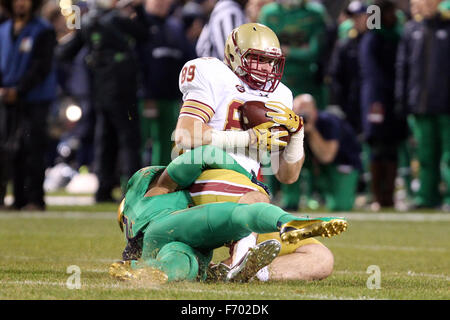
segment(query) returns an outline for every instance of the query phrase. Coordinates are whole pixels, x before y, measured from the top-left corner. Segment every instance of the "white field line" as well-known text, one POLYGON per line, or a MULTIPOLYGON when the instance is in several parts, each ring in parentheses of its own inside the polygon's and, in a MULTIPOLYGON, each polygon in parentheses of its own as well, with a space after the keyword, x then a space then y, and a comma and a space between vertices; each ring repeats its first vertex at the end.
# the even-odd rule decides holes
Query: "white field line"
POLYGON ((395 251, 409 251, 413 252, 417 251, 422 252, 426 251, 429 252, 447 252, 450 250, 446 248, 436 247, 416 247, 398 246, 394 246, 372 245, 353 245, 338 243, 333 243, 328 246, 332 248, 334 247, 345 248, 359 249, 366 250, 378 251, 382 250, 395 251))
MULTIPOLYGON (((301 294, 290 292, 286 295, 282 295, 263 291, 259 292, 251 292, 232 289, 234 290, 222 290, 214 292, 216 293, 226 295, 238 295, 244 297, 254 296, 258 295, 262 298, 253 298, 256 299, 266 298, 283 300, 287 297, 291 298, 308 299, 331 300, 379 300, 379 298, 375 298, 363 296, 356 297, 350 297, 319 294, 301 294)), ((81 283, 81 289, 116 289, 120 290, 141 289, 146 289, 162 291, 165 289, 164 285, 160 286, 156 286, 129 284, 129 285, 120 283, 116 284, 85 284, 81 283)), ((7 285, 18 285, 23 286, 27 285, 32 286, 47 286, 66 287, 66 283, 62 282, 39 281, 31 280, 24 280, 20 281, 1 281, 0 283, 7 285)), ((210 293, 215 291, 208 288, 204 290, 200 289, 178 288, 171 287, 167 289, 168 293, 172 292, 195 293, 210 293)))
MULTIPOLYGON (((448 281, 450 281, 450 276, 442 274, 417 273, 413 271, 409 271, 405 273, 395 272, 383 272, 382 270, 382 275, 395 276, 405 276, 425 278, 429 278, 440 279, 448 281)), ((345 275, 347 274, 351 275, 356 274, 362 274, 366 275, 367 273, 368 272, 360 271, 337 270, 332 272, 334 273, 332 274, 341 274, 345 275)), ((109 271, 105 268, 106 269, 101 269, 95 268, 97 269, 89 269, 83 270, 81 271, 96 273, 106 273, 109 271)))
POLYGON ((108 212, 53 212, 28 212, 6 212, 0 214, 0 220, 19 219, 75 219, 104 220, 112 220, 116 219, 117 215, 116 213, 108 212))
MULTIPOLYGON (((382 272, 382 274, 390 276, 407 276, 414 277, 429 278, 440 279, 448 281, 450 281, 450 276, 443 274, 438 274, 420 273, 422 272, 417 273, 413 271, 409 271, 405 273, 395 272, 382 272)), ((350 274, 348 275, 357 274, 367 274, 367 272, 361 271, 335 270, 337 271, 333 271, 333 274, 344 274, 342 275, 350 274)), ((102 269, 94 268, 96 269, 91 269, 81 270, 85 272, 96 273, 106 273, 108 272, 107 268, 103 269, 102 269)))
MULTIPOLYGON (((448 281, 450 281, 450 276, 443 274, 441 274, 417 273, 413 271, 409 270, 409 271, 405 273, 395 272, 382 272, 382 275, 395 276, 407 276, 414 277, 429 278, 440 279, 448 281)), ((344 274, 342 275, 350 274, 348 275, 357 274, 367 274, 367 272, 361 271, 336 270, 338 271, 333 271, 333 274, 344 274)), ((95 268, 94 269, 90 269, 82 270, 82 272, 99 273, 106 273, 108 272, 107 268, 103 269, 95 268)))
POLYGON ((24 261, 39 260, 43 260, 47 262, 67 262, 73 264, 80 263, 78 262, 101 263, 112 263, 112 262, 120 260, 121 259, 115 258, 98 258, 90 259, 82 258, 74 257, 76 258, 67 257, 55 259, 52 259, 47 256, 48 257, 42 256, 43 257, 29 256, 6 256, 2 255, 1 257, 0 255, 0 261, 3 260, 20 260, 24 261))
MULTIPOLYGON (((68 195, 66 196, 46 196, 44 197, 46 205, 58 205, 62 206, 67 205, 74 206, 78 206, 95 205, 95 197, 87 195, 74 195, 72 196, 68 195)), ((7 195, 4 200, 6 205, 10 205, 13 203, 14 199, 13 195, 7 195)))
MULTIPOLYGON (((107 273, 109 264, 119 259, 80 259, 78 258, 74 259, 67 258, 61 260, 73 264, 80 262, 94 262, 105 263, 105 268, 93 268, 85 269, 81 268, 81 272, 98 273, 107 273)), ((443 280, 450 281, 450 276, 443 274, 434 274, 419 272, 415 272, 410 270, 406 273, 394 272, 382 272, 382 274, 392 276, 406 276, 426 278, 442 279, 443 280)), ((9 260, 35 260, 44 259, 41 257, 12 256, 11 256, 3 256, 2 258, 9 260)), ((332 274, 366 274, 366 272, 362 271, 336 270, 332 274)), ((48 258, 45 260, 48 262, 48 258)))
MULTIPOLYGON (((430 278, 434 279, 450 281, 450 276, 443 274, 417 273, 411 270, 403 273, 397 272, 386 272, 382 270, 381 271, 381 276, 385 275, 390 276, 402 276, 402 277, 406 276, 424 278, 430 278)), ((338 271, 333 271, 333 274, 342 275, 367 275, 367 272, 363 271, 336 270, 338 271)))
MULTIPOLYGON (((434 221, 445 222, 450 221, 450 214, 442 213, 375 213, 354 212, 345 214, 321 213, 308 214, 306 215, 312 218, 324 216, 338 216, 343 217, 351 221, 390 221, 413 222, 436 222, 434 221)), ((115 212, 82 212, 73 211, 69 212, 6 212, 0 214, 0 220, 17 219, 80 219, 103 220, 108 220, 115 219, 117 215, 115 212)), ((298 213, 293 214, 303 216, 306 214, 298 213)))
MULTIPOLYGON (((307 214, 310 218, 325 216, 332 216, 343 217, 349 220, 354 221, 381 221, 422 222, 446 221, 450 221, 450 214, 442 213, 375 213, 355 212, 350 213, 345 213, 341 214, 337 213, 321 213, 307 214)), ((303 214, 297 213, 298 216, 303 214)))

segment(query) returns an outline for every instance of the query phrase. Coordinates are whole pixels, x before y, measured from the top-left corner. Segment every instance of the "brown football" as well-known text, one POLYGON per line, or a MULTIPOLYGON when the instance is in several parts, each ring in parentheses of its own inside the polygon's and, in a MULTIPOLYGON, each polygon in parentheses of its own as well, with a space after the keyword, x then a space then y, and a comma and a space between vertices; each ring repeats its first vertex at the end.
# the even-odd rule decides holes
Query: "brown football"
MULTIPOLYGON (((267 121, 272 121, 272 119, 266 116, 266 112, 272 112, 274 111, 265 107, 265 103, 261 101, 246 101, 240 108, 240 118, 241 126, 243 130, 247 130, 267 121)), ((289 143, 290 139, 290 134, 288 130, 283 126, 279 126, 271 129, 271 131, 288 131, 289 135, 282 137, 281 140, 289 143)))

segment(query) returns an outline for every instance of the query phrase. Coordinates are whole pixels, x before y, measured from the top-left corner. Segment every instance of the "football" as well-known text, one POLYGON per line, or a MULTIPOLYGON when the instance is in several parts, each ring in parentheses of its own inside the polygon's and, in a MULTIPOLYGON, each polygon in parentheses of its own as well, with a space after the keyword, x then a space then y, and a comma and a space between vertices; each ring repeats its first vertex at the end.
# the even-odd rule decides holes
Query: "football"
MULTIPOLYGON (((266 107, 264 102, 260 101, 246 101, 240 108, 240 118, 241 126, 243 130, 247 130, 267 121, 272 121, 272 119, 266 116, 266 112, 272 112, 274 111, 266 107)), ((279 138, 283 141, 289 143, 290 139, 290 133, 284 126, 277 126, 279 127, 272 128, 271 131, 288 131, 289 135, 279 138)))

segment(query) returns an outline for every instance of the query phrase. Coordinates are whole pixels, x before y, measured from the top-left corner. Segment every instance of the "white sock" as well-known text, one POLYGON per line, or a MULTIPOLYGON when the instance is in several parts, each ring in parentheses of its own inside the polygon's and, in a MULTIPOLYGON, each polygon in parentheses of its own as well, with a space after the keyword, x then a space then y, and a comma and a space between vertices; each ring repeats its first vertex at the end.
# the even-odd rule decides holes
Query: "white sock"
POLYGON ((238 241, 234 247, 232 259, 231 267, 233 267, 240 262, 243 257, 248 251, 248 250, 256 245, 256 237, 251 234, 250 235, 238 241))
POLYGON ((261 269, 257 272, 256 276, 259 280, 265 282, 263 281, 268 281, 270 276, 269 270, 268 266, 265 266, 265 267, 261 269))

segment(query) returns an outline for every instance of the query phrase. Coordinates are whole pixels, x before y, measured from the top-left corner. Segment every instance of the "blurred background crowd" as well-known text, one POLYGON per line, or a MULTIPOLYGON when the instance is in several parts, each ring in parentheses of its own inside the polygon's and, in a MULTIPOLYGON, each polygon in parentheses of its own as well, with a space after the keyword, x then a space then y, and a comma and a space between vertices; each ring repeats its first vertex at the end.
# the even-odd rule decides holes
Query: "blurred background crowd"
POLYGON ((0 209, 46 210, 44 194, 66 188, 68 192, 95 193, 96 203, 117 201, 119 197, 112 192, 120 186, 123 191, 129 177, 142 166, 168 164, 171 159, 172 137, 181 104, 181 94, 178 88, 179 73, 185 62, 200 56, 214 56, 222 60, 225 38, 234 27, 247 22, 260 22, 270 27, 278 35, 286 60, 283 82, 294 92, 294 110, 305 118, 306 162, 298 182, 292 185, 281 185, 271 176, 260 177, 270 186, 274 202, 289 210, 326 208, 335 211, 346 211, 355 208, 411 210, 419 207, 450 211, 450 0, 383 0, 361 1, 336 0, 65 0, 0 0, 0 209), (13 203, 4 202, 8 191, 12 194, 13 203))

